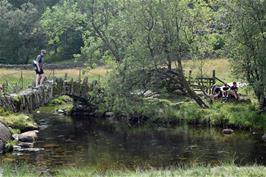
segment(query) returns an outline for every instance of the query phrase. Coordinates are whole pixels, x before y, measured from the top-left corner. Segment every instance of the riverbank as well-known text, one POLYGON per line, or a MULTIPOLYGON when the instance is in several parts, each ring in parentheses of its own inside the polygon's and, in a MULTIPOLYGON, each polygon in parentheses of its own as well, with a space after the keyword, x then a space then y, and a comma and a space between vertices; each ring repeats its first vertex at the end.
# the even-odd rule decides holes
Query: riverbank
MULTIPOLYGON (((153 98, 141 100, 135 101, 137 100, 132 101, 128 100, 126 104, 117 102, 117 105, 116 105, 110 109, 119 120, 123 120, 138 124, 152 123, 160 125, 161 124, 171 124, 186 123, 196 125, 214 126, 222 128, 229 128, 246 130, 255 131, 260 131, 262 134, 266 129, 266 114, 264 113, 258 114, 257 111, 256 105, 252 103, 222 102, 217 101, 210 105, 209 109, 202 109, 196 104, 190 100, 186 98, 178 97, 180 98, 153 98)), ((99 108, 104 110, 107 108, 99 108)))
POLYGON ((38 125, 36 123, 33 119, 31 115, 29 115, 21 113, 12 113, 8 111, 6 111, 2 108, 0 108, 0 122, 1 122, 7 126, 10 127, 12 133, 18 133, 30 130, 38 129, 38 125))
POLYGON ((40 172, 39 170, 33 167, 27 165, 17 166, 5 165, 2 167, 3 175, 5 177, 9 177, 13 176, 26 177, 45 176, 68 177, 81 177, 90 176, 121 177, 125 177, 123 176, 132 177, 148 177, 152 176, 161 177, 173 176, 188 177, 186 176, 195 177, 201 176, 212 177, 228 176, 235 177, 250 176, 254 177, 256 176, 261 177, 266 176, 266 167, 262 166, 248 166, 240 167, 233 165, 227 165, 212 167, 197 166, 189 168, 172 168, 159 170, 155 169, 142 170, 140 169, 132 171, 130 170, 98 170, 91 167, 75 168, 62 168, 51 172, 47 171, 40 172))
MULTIPOLYGON (((264 165, 265 161, 260 161, 261 157, 264 159, 263 143, 257 135, 253 135, 244 131, 237 131, 233 134, 229 136, 224 136, 219 129, 195 126, 164 126, 163 122, 157 126, 154 122, 141 126, 130 126, 129 124, 117 121, 100 120, 89 117, 73 119, 69 117, 55 112, 57 108, 51 107, 44 107, 34 113, 33 118, 42 125, 35 147, 44 149, 38 152, 14 152, 14 154, 5 154, 1 166, 4 171, 4 176, 81 176, 145 176, 244 176, 263 176, 265 170, 263 166, 246 166, 259 161, 259 165, 264 165), (230 165, 233 160, 238 165, 230 165), (246 154, 246 160, 242 155, 246 154)), ((64 106, 68 98, 61 98, 58 100, 54 100, 54 104, 64 106)), ((190 104, 190 102, 184 102, 184 104, 190 104)))

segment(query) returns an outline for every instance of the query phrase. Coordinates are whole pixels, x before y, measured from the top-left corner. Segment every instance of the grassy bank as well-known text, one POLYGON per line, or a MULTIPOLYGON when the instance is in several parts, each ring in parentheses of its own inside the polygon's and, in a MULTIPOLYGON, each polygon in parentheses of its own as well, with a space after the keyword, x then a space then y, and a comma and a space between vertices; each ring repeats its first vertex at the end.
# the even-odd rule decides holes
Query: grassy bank
POLYGON ((257 129, 266 130, 266 114, 257 114, 257 110, 255 105, 246 103, 220 103, 216 102, 208 109, 200 109, 197 105, 190 103, 186 103, 180 106, 180 110, 176 113, 176 118, 182 118, 190 123, 204 123, 212 125, 226 128, 228 127, 244 129, 249 128, 257 129))
POLYGON ((19 166, 3 165, 3 176, 6 177, 16 176, 17 177, 24 177, 47 176, 51 176, 49 175, 60 177, 89 177, 94 176, 117 177, 164 177, 173 176, 188 177, 186 176, 193 177, 203 176, 210 177, 220 177, 225 176, 240 177, 245 176, 260 177, 264 177, 266 173, 266 167, 253 165, 253 166, 240 167, 233 165, 227 165, 212 167, 207 167, 199 166, 188 168, 173 168, 165 169, 157 170, 159 169, 137 170, 97 170, 91 167, 85 168, 86 167, 80 168, 63 168, 50 172, 39 172, 36 168, 25 165, 19 166))
POLYGON ((20 113, 13 113, 6 111, 1 108, 0 109, 0 122, 1 122, 8 126, 12 128, 13 133, 18 133, 22 131, 28 130, 35 129, 37 128, 37 124, 35 122, 32 118, 31 116, 24 114, 20 113))
POLYGON ((266 131, 266 113, 257 114, 257 109, 255 104, 251 103, 229 103, 215 102, 207 109, 202 109, 195 103, 191 101, 187 98, 180 97, 179 99, 171 99, 153 98, 142 100, 138 100, 138 102, 129 100, 125 100, 117 101, 112 109, 113 112, 119 117, 126 117, 129 119, 133 117, 139 117, 140 119, 136 121, 141 121, 144 123, 178 123, 180 122, 192 124, 201 124, 209 126, 218 126, 224 128, 230 128, 245 129, 249 128, 262 130, 266 131))
MULTIPOLYGON (((0 107, 0 121, 9 127, 10 127, 13 132, 13 133, 17 133, 38 128, 38 126, 35 121, 32 117, 32 115, 25 114, 21 113, 14 113, 7 111, 0 107)), ((72 99, 67 96, 62 96, 52 100, 45 106, 41 108, 40 107, 41 112, 50 112, 50 113, 54 112, 59 109, 60 109, 66 112, 66 113, 70 113, 71 110, 73 106, 72 101, 72 99)))

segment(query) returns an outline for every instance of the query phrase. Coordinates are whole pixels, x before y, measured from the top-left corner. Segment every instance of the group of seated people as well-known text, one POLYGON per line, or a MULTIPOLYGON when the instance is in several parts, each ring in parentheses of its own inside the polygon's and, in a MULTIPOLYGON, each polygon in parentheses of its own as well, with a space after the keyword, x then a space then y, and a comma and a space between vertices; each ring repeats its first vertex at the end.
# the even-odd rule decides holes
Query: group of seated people
POLYGON ((211 90, 213 98, 216 99, 224 98, 225 99, 232 98, 238 100, 239 98, 237 83, 235 82, 234 81, 232 86, 231 86, 226 83, 225 82, 223 86, 218 86, 216 85, 212 86, 211 90))

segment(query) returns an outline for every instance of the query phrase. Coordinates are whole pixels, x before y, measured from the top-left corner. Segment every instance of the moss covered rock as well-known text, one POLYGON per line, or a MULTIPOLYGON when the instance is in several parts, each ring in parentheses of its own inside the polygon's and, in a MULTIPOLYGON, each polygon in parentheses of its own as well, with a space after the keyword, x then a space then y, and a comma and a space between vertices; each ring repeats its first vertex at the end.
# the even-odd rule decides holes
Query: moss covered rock
POLYGON ((4 150, 5 144, 6 142, 11 140, 12 138, 11 132, 10 131, 4 124, 0 123, 0 142, 1 140, 0 145, 0 152, 1 154, 4 150))

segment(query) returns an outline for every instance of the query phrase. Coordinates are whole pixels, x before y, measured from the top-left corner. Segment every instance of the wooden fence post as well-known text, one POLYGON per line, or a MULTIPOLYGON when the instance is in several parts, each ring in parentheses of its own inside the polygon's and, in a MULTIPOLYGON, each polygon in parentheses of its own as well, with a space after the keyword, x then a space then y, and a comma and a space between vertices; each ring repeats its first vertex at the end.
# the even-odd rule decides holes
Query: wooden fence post
POLYGON ((52 70, 52 75, 53 79, 52 80, 56 79, 55 78, 55 73, 53 68, 52 70))
POLYGON ((2 86, 2 92, 5 93, 5 83, 3 83, 2 86))
POLYGON ((81 82, 81 68, 79 68, 79 74, 78 81, 81 82))
POLYGON ((192 74, 192 70, 189 70, 189 76, 188 80, 189 84, 191 84, 192 74))
POLYGON ((213 83, 212 84, 213 86, 216 82, 216 73, 214 69, 212 72, 213 83))
POLYGON ((68 76, 66 72, 65 74, 65 79, 66 81, 68 76))
POLYGON ((21 91, 24 87, 23 74, 23 73, 22 69, 21 71, 21 79, 20 77, 21 81, 21 91))
POLYGON ((7 80, 6 81, 6 89, 7 93, 8 91, 9 84, 7 80))

